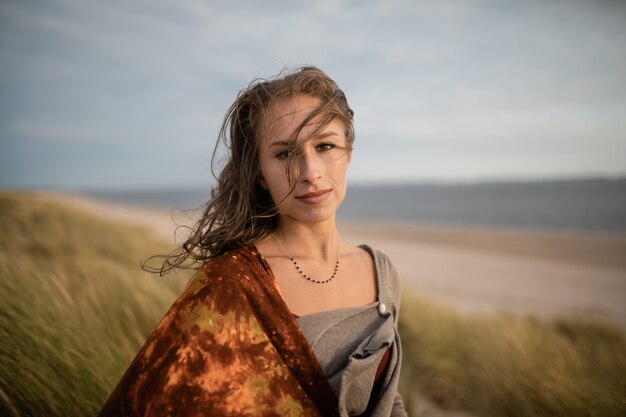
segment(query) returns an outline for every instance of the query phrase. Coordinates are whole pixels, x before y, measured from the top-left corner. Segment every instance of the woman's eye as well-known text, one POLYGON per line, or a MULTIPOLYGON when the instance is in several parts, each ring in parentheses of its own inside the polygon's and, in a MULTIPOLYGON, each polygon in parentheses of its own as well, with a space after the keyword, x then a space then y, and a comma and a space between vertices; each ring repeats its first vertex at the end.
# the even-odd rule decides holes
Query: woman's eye
POLYGON ((327 151, 332 149, 336 147, 335 146, 333 143, 321 143, 317 145, 317 149, 320 151, 327 151))
POLYGON ((283 160, 288 158, 290 153, 288 150, 281 150, 275 154, 275 157, 280 160, 283 160))

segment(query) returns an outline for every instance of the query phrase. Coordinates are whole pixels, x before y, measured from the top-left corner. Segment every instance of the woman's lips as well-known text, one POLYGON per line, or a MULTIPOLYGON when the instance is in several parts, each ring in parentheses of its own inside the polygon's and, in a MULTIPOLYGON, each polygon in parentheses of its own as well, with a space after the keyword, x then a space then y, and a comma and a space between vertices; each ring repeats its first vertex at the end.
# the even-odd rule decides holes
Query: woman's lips
POLYGON ((300 195, 296 196, 297 200, 310 204, 315 204, 323 202, 330 194, 330 189, 315 191, 300 195))

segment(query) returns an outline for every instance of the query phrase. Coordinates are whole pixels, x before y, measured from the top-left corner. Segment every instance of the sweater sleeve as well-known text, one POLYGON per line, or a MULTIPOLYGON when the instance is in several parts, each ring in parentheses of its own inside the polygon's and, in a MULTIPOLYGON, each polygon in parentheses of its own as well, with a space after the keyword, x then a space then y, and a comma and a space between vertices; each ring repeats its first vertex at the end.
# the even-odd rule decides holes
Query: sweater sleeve
MULTIPOLYGON (((397 329, 400 312, 400 307, 401 293, 399 276, 396 269, 391 263, 389 259, 386 260, 390 263, 389 283, 390 291, 396 310, 396 316, 394 320, 395 325, 397 329)), ((406 411, 401 394, 397 391, 394 400, 391 415, 391 417, 408 417, 407 411, 406 411)))
POLYGON ((398 391, 394 399, 391 415, 391 417, 408 417, 407 411, 406 411, 401 394, 398 391))
MULTIPOLYGON (((386 288, 394 306, 394 326, 397 330, 400 313, 401 295, 400 281, 398 272, 387 255, 381 252, 380 253, 382 268, 385 274, 386 288)), ((402 397, 400 393, 396 391, 393 401, 391 411, 391 417, 407 417, 408 415, 404 405, 402 397)), ((401 346, 397 347, 401 352, 401 346)), ((398 344, 400 341, 398 338, 398 344)))
POLYGON ((393 303, 395 311, 394 314, 394 323, 397 328, 399 317, 401 298, 401 286, 398 272, 387 255, 381 252, 380 251, 382 264, 381 269, 385 274, 385 278, 388 293, 393 303))

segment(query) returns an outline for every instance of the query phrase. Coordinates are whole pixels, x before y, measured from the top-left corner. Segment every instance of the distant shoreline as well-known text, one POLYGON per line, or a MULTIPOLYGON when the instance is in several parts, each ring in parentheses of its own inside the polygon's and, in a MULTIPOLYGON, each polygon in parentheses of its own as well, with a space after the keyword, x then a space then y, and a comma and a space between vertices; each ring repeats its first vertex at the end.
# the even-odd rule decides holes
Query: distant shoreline
MULTIPOLYGON (((588 179, 553 181, 517 182, 485 182, 466 184, 421 184, 357 185, 349 186, 346 197, 338 213, 339 221, 363 223, 397 223, 421 226, 446 227, 469 229, 511 230, 573 234, 604 234, 626 236, 626 178, 613 179, 588 179)), ((166 189, 87 192, 82 194, 96 199, 144 208, 163 210, 193 210, 203 206, 210 197, 210 189, 166 189)))

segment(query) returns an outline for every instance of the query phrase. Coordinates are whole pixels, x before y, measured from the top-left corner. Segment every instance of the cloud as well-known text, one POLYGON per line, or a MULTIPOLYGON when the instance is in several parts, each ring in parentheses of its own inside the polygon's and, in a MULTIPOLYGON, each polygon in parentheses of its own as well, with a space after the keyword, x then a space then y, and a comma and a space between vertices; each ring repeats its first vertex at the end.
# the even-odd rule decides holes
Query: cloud
MULTIPOLYGON (((40 183, 53 177, 67 186, 77 177, 89 184, 90 170, 61 169, 64 154, 85 155, 97 149, 102 159, 93 170, 93 183, 114 185, 122 179, 103 174, 111 164, 126 164, 118 170, 137 183, 186 182, 209 166, 205 155, 212 147, 223 115, 237 93, 254 78, 271 76, 284 68, 306 63, 318 64, 341 84, 357 114, 358 157, 371 164, 384 154, 387 162, 380 166, 380 177, 404 179, 555 174, 585 172, 626 173, 626 54, 625 3, 569 1, 484 2, 372 1, 361 2, 327 1, 302 5, 284 1, 242 2, 186 0, 179 2, 123 3, 52 0, 45 3, 3 2, 0 8, 0 155, 0 164, 9 164, 12 150, 19 154, 20 162, 12 164, 11 178, 27 178, 35 185, 38 178, 23 171, 34 163, 42 163, 40 183), (54 163, 30 156, 34 154, 14 145, 21 140, 35 146, 46 141, 59 149, 54 163), (137 170, 131 157, 150 147, 153 160, 179 160, 182 167, 164 171, 138 157, 143 167, 137 170), (381 137, 390 147, 380 149, 381 137), (184 164, 185 155, 197 165, 184 164)), ((354 160, 352 178, 370 178, 366 165, 354 160)))

